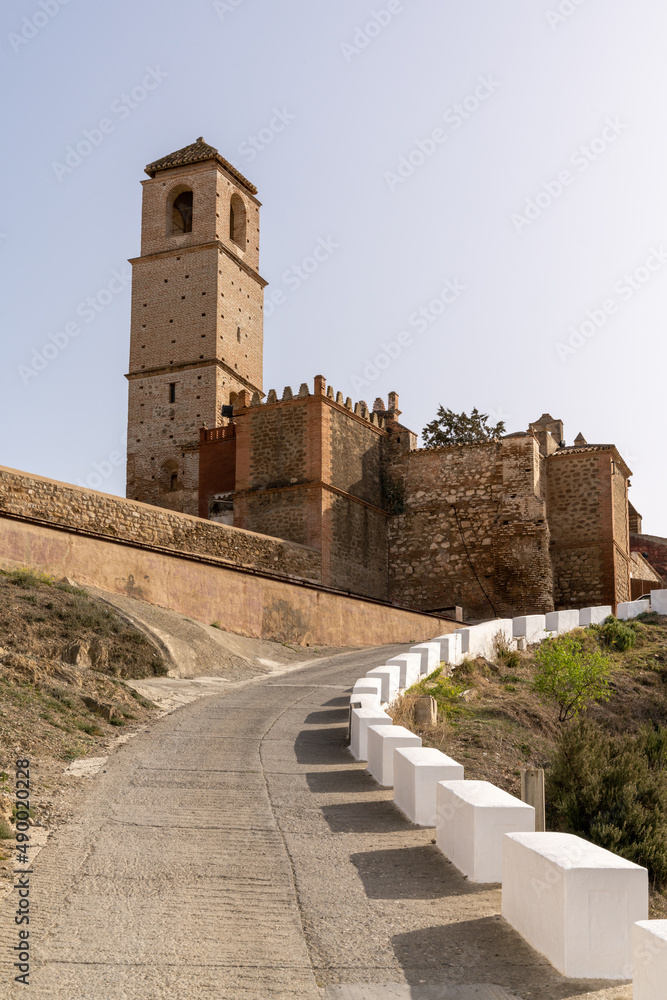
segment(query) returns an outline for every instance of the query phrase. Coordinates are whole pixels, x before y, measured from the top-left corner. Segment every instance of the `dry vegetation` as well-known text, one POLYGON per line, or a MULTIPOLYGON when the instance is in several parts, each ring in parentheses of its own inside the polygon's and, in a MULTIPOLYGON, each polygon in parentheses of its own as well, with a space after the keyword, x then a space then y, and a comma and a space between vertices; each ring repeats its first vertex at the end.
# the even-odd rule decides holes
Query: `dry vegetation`
POLYGON ((69 762, 86 755, 101 756, 111 740, 155 715, 155 708, 124 683, 124 679, 167 673, 160 652, 149 639, 102 602, 71 585, 23 569, 11 572, 0 572, 0 869, 7 869, 13 842, 11 786, 14 760, 18 757, 31 758, 34 782, 32 823, 51 828, 67 816, 62 791, 68 780, 62 775, 69 762))

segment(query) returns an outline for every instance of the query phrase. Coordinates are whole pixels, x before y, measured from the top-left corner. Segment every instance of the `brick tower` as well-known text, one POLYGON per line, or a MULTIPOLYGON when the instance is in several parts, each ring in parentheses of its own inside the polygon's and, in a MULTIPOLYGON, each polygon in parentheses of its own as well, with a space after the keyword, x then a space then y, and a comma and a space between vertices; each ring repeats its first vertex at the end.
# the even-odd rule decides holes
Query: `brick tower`
POLYGON ((141 256, 130 261, 133 267, 129 391, 127 497, 197 516, 198 506, 200 428, 221 426, 227 408, 242 389, 262 393, 263 323, 263 290, 266 284, 259 274, 259 207, 256 188, 200 137, 196 142, 145 167, 150 180, 143 181, 141 256))

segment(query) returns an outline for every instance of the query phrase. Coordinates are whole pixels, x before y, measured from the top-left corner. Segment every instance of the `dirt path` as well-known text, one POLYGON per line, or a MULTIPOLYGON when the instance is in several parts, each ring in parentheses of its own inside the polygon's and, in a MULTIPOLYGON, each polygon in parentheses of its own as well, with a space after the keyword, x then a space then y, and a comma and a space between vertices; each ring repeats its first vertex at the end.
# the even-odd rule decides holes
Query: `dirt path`
MULTIPOLYGON (((509 998, 630 1000, 629 986, 564 980, 499 918, 500 890, 470 885, 430 843, 434 831, 412 828, 344 747, 346 691, 354 679, 378 661, 379 650, 337 656, 282 676, 264 679, 191 704, 163 718, 118 751, 92 783, 80 815, 54 836, 35 863, 30 931, 35 951, 30 995, 37 1000, 183 1000, 192 996, 223 1000, 408 1000, 505 1000, 509 998), (372 984, 395 984, 379 991, 372 984)), ((0 912, 0 997, 25 996, 12 982, 12 948, 16 942, 12 898, 0 912)))

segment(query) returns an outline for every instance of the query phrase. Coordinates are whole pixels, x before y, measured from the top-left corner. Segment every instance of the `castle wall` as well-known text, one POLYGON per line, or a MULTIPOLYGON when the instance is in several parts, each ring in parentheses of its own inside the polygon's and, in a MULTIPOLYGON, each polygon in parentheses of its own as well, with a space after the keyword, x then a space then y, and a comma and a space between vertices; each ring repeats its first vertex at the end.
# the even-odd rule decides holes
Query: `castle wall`
POLYGON ((237 476, 233 522, 246 529, 270 534, 317 548, 322 554, 323 581, 328 585, 383 600, 388 595, 386 522, 388 516, 382 505, 382 485, 383 450, 386 434, 377 417, 354 411, 326 393, 326 381, 318 375, 313 394, 304 385, 297 397, 288 389, 281 401, 271 392, 266 403, 241 397, 234 409, 237 439, 237 476))
POLYGON ((402 485, 404 509, 389 520, 390 597, 426 610, 461 605, 467 618, 487 618, 546 612, 553 607, 548 525, 541 490, 540 455, 533 437, 525 435, 493 443, 396 453, 390 467, 390 477, 402 485))
POLYGON ((383 645, 431 638, 456 629, 456 623, 328 591, 302 580, 318 579, 320 554, 274 538, 264 537, 8 469, 0 469, 0 567, 7 569, 28 566, 60 579, 64 577, 171 609, 208 624, 217 621, 225 630, 253 637, 311 645, 354 646, 383 645))
POLYGON ((556 609, 609 604, 630 599, 627 497, 627 479, 614 452, 611 448, 602 450, 561 452, 547 458, 548 513, 551 536, 551 554, 554 570, 554 599, 556 609))

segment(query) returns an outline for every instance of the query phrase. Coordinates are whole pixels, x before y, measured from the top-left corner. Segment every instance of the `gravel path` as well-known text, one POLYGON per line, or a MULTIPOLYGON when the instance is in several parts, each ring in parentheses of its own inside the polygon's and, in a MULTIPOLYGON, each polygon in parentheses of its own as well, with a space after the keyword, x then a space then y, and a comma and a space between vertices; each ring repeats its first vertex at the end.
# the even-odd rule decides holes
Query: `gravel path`
MULTIPOLYGON (((414 828, 392 807, 391 793, 379 788, 345 750, 346 689, 384 653, 370 651, 336 656, 280 677, 264 678, 186 706, 161 719, 121 749, 92 782, 82 813, 54 836, 35 862, 30 931, 35 953, 30 994, 33 1000, 302 1000, 504 1000, 511 998, 550 1000, 630 1000, 629 986, 564 980, 499 918, 500 889, 470 885, 431 844, 433 831, 414 828)), ((25 988, 13 984, 14 898, 0 908, 0 997, 26 997, 25 988)))

